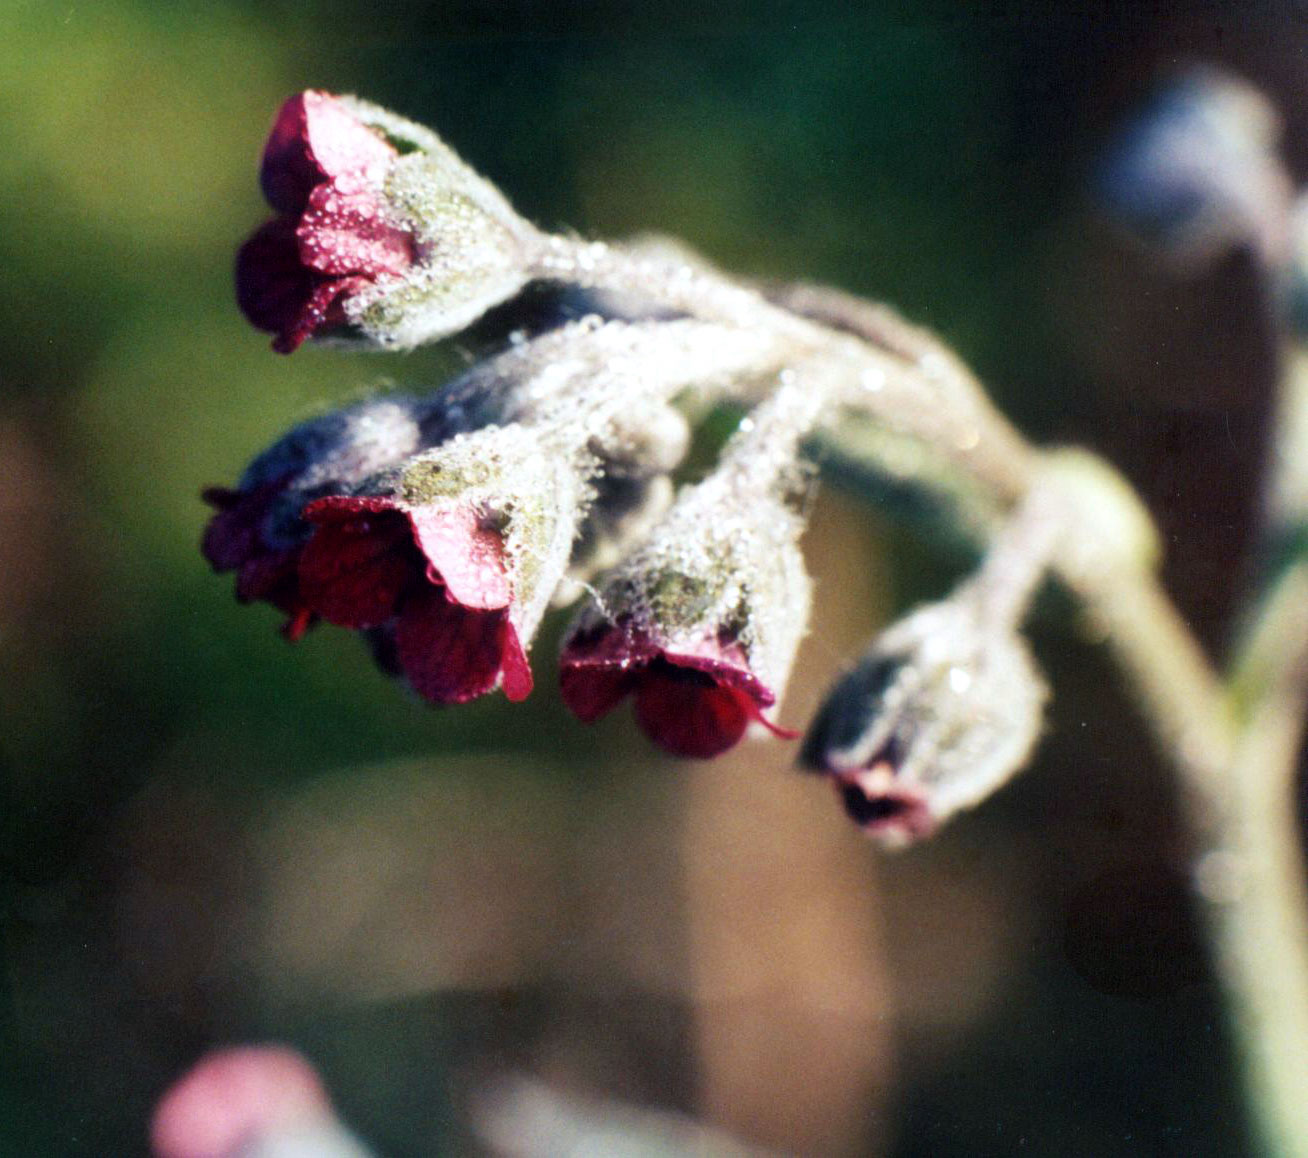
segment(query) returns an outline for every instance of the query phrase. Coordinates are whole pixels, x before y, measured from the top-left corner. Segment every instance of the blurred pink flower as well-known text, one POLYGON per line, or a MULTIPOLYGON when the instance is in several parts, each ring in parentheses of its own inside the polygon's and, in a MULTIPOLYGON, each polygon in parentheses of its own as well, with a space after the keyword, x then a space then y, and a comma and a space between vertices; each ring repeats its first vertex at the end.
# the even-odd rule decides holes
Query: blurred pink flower
POLYGON ((298 1053, 282 1046, 246 1046, 211 1052, 166 1091, 154 1110, 151 1126, 151 1145, 155 1158, 234 1158, 269 1135, 335 1122, 330 1101, 314 1069, 298 1053))

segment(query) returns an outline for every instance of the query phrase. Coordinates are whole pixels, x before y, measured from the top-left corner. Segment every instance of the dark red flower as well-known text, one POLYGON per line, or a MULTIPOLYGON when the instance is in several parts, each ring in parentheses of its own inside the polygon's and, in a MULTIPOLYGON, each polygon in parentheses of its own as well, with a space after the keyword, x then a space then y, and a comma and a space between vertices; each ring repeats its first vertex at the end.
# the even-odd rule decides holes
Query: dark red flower
POLYGON ((411 507, 387 497, 327 497, 306 506, 303 517, 316 527, 299 560, 299 586, 307 605, 329 622, 359 630, 386 628, 396 664, 418 694, 436 703, 460 703, 502 686, 508 699, 518 701, 532 690, 532 677, 513 614, 515 602, 502 538, 470 504, 453 502, 411 507))
POLYGON ((382 135, 365 125, 346 104, 329 94, 310 90, 290 98, 281 108, 262 155, 261 184, 269 203, 282 215, 265 224, 241 247, 236 261, 237 304, 256 327, 276 334, 272 347, 280 352, 290 353, 310 336, 348 323, 343 302, 382 278, 401 275, 414 263, 413 234, 385 221, 379 195, 386 170, 399 153, 382 135))
POLYGON ((217 487, 206 488, 201 497, 217 511, 206 528, 201 545, 202 553, 216 571, 237 571, 236 596, 242 602, 267 601, 289 615, 282 632, 291 641, 298 640, 313 622, 313 614, 300 596, 298 573, 299 546, 276 545, 271 541, 266 529, 274 507, 287 491, 290 475, 244 491, 217 487))
POLYGON ((762 713, 776 702, 775 694, 750 670, 744 651, 734 640, 708 638, 698 644, 661 642, 626 618, 577 633, 566 643, 560 663, 561 692, 566 705, 587 724, 612 710, 626 695, 633 695, 637 721, 654 743, 675 756, 706 759, 719 755, 737 743, 754 720, 785 739, 798 735, 769 722, 762 713))

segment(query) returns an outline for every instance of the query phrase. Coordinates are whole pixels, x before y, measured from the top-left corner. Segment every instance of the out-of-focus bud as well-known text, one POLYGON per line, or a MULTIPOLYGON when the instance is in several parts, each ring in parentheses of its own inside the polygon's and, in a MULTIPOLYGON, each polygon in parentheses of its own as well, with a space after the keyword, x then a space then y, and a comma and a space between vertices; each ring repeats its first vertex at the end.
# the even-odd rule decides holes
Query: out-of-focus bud
POLYGON ((166 1091, 153 1113, 150 1144, 156 1158, 368 1158, 369 1152, 338 1120, 314 1069, 299 1055, 283 1046, 249 1046, 221 1050, 207 1056, 166 1091))
POLYGON ((1024 764, 1038 735, 1046 690, 1023 640, 1008 626, 987 623, 983 605, 966 587, 955 598, 919 610, 881 634, 857 665, 836 684, 805 738, 800 760, 807 769, 830 776, 849 815, 865 832, 892 847, 929 835, 945 819, 987 797, 1024 764))
POLYGON ((755 720, 781 735, 792 735, 769 722, 763 713, 780 700, 807 618, 811 589, 798 544, 804 523, 797 510, 803 478, 792 457, 811 411, 788 397, 780 407, 775 399, 746 421, 712 476, 685 491, 643 544, 609 576, 592 604, 583 610, 565 639, 560 670, 564 702, 582 721, 593 722, 631 694, 639 724, 655 743, 673 755, 710 759, 736 744, 755 720))
POLYGON ((1282 270, 1289 255, 1289 212, 1293 187, 1277 152, 1281 128, 1279 118, 1265 97, 1248 83, 1209 67, 1195 67, 1166 82, 1111 145, 1093 175, 1094 192, 1103 208, 1131 232, 1180 263, 1200 267, 1229 249, 1248 244, 1271 269, 1282 270))
POLYGON ((327 497, 309 505, 303 515, 316 529, 299 559, 298 579, 305 604, 330 623, 371 632, 375 653, 401 671, 415 691, 434 703, 465 702, 501 686, 510 700, 523 700, 533 687, 526 649, 564 571, 586 497, 585 478, 574 459, 541 439, 533 428, 515 425, 463 434, 366 483, 355 495, 327 497))
POLYGON ((470 169, 431 131, 362 100, 309 90, 288 99, 279 112, 264 151, 260 178, 265 195, 279 216, 261 227, 239 251, 236 274, 238 303, 254 326, 275 333, 274 349, 288 354, 310 337, 348 341, 379 348, 407 348, 457 332, 518 291, 527 280, 526 267, 540 235, 514 212, 500 192, 470 169))
MULTIPOLYGON (((986 798, 1024 765, 1038 736, 1047 689, 1018 629, 1050 564, 1085 518, 1078 503, 1087 486, 1094 485, 1113 498, 1115 475, 1104 478, 1074 454, 1047 455, 1029 493, 994 537, 981 567, 945 601, 919 609, 882 633, 852 670, 837 682, 807 734, 801 753, 801 765, 831 778, 850 817, 868 834, 888 846, 903 845, 928 835, 953 814, 986 798)), ((1129 505, 1117 503, 1111 516, 1113 530, 1135 530, 1129 505)), ((1148 544, 1131 540, 1124 548, 1132 566, 1148 544)))
POLYGON ((314 617, 299 593, 298 558, 311 529, 300 516, 304 505, 313 498, 347 492, 374 474, 392 467, 422 449, 428 438, 424 433, 432 405, 402 396, 373 400, 315 418, 297 426, 252 461, 235 489, 210 487, 202 495, 216 511, 205 530, 201 550, 216 571, 237 571, 237 599, 269 602, 290 616, 284 630, 289 639, 299 639, 314 617))

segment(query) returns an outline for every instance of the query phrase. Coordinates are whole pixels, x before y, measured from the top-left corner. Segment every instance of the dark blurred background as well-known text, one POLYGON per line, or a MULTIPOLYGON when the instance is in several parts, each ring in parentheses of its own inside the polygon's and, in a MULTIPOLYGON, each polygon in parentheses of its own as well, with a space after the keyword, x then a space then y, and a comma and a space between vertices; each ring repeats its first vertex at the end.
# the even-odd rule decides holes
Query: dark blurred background
MULTIPOLYGON (((1255 3, 636 3, 632 0, 69 2, 0 0, 0 765, 4 781, 0 1154, 144 1154, 148 1110, 168 1081, 214 1044, 275 1039, 294 1043, 320 1068, 347 1120, 388 1156, 477 1153, 477 1092, 500 1073, 526 1073, 561 1093, 673 1110, 778 1152, 823 1155, 1239 1155, 1250 1147, 1224 1022, 1183 887, 1185 844, 1170 780, 1104 658, 1054 608, 1035 628, 1057 694, 1037 763, 1012 787, 920 849, 885 858, 851 831, 826 787, 792 773, 784 744, 751 744, 708 766, 655 759, 624 713, 586 730, 567 717, 552 686, 556 624, 537 645, 538 691, 520 707, 496 697, 451 712, 427 709, 374 671, 357 640, 327 628, 288 648, 267 607, 240 608, 198 555, 203 485, 233 482, 246 460, 297 418, 384 381, 433 386, 462 364, 458 346, 373 359, 309 349, 283 359, 235 311, 230 277, 234 248, 264 217, 255 166, 278 102, 304 86, 357 93, 433 126, 537 223, 601 237, 663 230, 747 275, 824 281, 891 302, 954 342, 1017 421, 1039 440, 1089 443, 1123 466, 1161 520, 1170 587, 1209 645, 1222 649, 1247 557, 1274 360, 1255 270, 1244 256, 1185 279, 1114 236, 1083 200, 1094 152, 1161 75, 1191 60, 1217 61, 1264 87, 1283 112, 1292 166, 1308 169, 1308 8, 1291 0, 1255 3)), ((966 560, 834 490, 819 502, 809 540, 819 610, 781 719, 801 723, 856 641, 911 603, 947 590, 966 560)))

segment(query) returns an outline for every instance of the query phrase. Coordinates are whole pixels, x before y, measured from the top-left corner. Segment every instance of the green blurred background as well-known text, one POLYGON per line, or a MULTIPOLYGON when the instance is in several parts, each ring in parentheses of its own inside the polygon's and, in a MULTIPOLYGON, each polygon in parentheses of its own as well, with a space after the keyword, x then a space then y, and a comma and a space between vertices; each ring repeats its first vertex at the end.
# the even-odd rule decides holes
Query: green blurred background
MULTIPOLYGON (((1185 282, 1118 241, 1082 202, 1086 164, 1158 74, 1188 59, 1220 60, 1267 88, 1286 113, 1290 161, 1301 169, 1308 140, 1307 19, 1293 2, 1255 4, 635 3, 630 0, 177 3, 0 1, 0 766, 4 781, 0 1154, 144 1154, 149 1109, 167 1082, 213 1044, 289 1040, 318 1065, 349 1122, 389 1156, 476 1152, 476 1091, 499 1072, 527 1072, 564 1091, 672 1109, 785 1153, 865 1155, 1241 1155, 1248 1148, 1226 1033, 1181 884, 1185 848, 1168 778, 1102 658, 1052 613, 1036 630, 1058 696, 1038 761, 1017 784, 923 849, 884 859, 851 832, 824 786, 793 775, 781 746, 758 744, 703 768, 653 759, 623 712, 587 731, 565 715, 552 684, 555 625, 537 645, 538 691, 520 707, 495 698, 451 712, 426 709, 374 671, 356 639, 327 628, 288 648, 267 607, 241 608, 198 556, 202 486, 233 482, 246 460, 297 418, 383 382, 434 386, 463 363, 457 345, 406 356, 274 355, 235 311, 230 280, 234 247, 264 218, 255 167, 279 101, 304 86, 357 93, 433 126, 537 223, 602 237, 663 230, 744 274, 823 281, 890 301, 953 341, 1019 423, 1040 439, 1089 442, 1121 463, 1156 509, 1169 545, 1168 581, 1209 644, 1221 648, 1250 527, 1272 363, 1252 267, 1239 257, 1185 282)), ((783 719, 799 724, 856 641, 904 606, 947 589, 965 561, 879 513, 833 493, 819 504, 809 546, 821 604, 783 719)))

